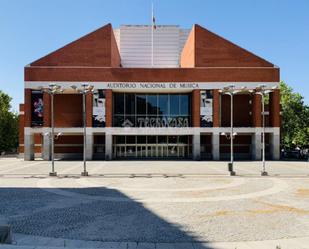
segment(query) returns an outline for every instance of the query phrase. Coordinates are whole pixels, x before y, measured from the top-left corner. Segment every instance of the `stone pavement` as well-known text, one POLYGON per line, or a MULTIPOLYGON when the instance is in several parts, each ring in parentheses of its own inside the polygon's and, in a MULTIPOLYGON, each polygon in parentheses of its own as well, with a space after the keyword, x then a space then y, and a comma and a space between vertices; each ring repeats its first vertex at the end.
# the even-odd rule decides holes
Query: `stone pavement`
POLYGON ((143 242, 139 243, 135 242, 106 242, 92 241, 72 240, 52 238, 47 238, 36 236, 31 236, 16 234, 15 243, 14 245, 0 245, 0 249, 48 249, 75 248, 92 249, 96 248, 109 249, 236 249, 280 249, 309 249, 309 237, 274 240, 258 241, 236 242, 213 242, 197 243, 199 242, 191 243, 148 243, 143 242))
POLYGON ((48 177, 50 163, 42 161, 24 162, 18 159, 0 159, 0 217, 7 219, 12 226, 15 245, 0 248, 49 248, 53 247, 84 248, 235 248, 294 248, 309 248, 309 164, 305 162, 267 162, 270 177, 260 177, 261 162, 235 162, 237 177, 228 176, 226 169, 226 162, 159 161, 123 161, 103 162, 95 161, 87 163, 90 177, 80 177, 82 163, 77 161, 56 161, 56 169, 59 173, 59 177, 48 177))

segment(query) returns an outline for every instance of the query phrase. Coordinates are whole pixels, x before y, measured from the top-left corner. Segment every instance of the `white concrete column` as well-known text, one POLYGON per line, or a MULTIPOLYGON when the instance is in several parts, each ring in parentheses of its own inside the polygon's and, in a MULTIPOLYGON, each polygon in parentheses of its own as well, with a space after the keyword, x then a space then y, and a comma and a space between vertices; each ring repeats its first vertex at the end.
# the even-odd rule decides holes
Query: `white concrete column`
POLYGON ((253 161, 254 160, 261 160, 262 158, 262 144, 261 133, 260 131, 256 131, 253 135, 252 133, 251 148, 251 152, 253 161))
POLYGON ((24 160, 31 161, 29 160, 34 160, 34 135, 32 134, 26 134, 25 132, 24 139, 24 160))
POLYGON ((271 133, 270 136, 270 149, 271 155, 273 160, 279 160, 280 158, 280 134, 271 133))
POLYGON ((220 134, 216 132, 215 131, 212 135, 212 156, 213 160, 220 160, 220 134))
POLYGON ((192 140, 192 146, 193 156, 193 160, 200 160, 200 134, 194 134, 192 140))
POLYGON ((90 132, 87 128, 86 130, 86 160, 92 160, 93 154, 93 134, 91 130, 90 132))
POLYGON ((105 135, 105 160, 112 160, 112 135, 107 133, 105 135))
POLYGON ((46 134, 42 134, 43 138, 42 152, 43 152, 42 154, 43 160, 51 160, 51 144, 50 133, 46 134))

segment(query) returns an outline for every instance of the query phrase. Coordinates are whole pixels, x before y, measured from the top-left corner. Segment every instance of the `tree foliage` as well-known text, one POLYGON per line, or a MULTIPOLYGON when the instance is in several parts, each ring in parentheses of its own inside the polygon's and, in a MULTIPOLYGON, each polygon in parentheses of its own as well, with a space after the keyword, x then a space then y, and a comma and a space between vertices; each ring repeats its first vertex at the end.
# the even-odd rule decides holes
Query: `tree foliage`
POLYGON ((10 96, 1 91, 0 92, 0 152, 5 151, 15 151, 18 145, 18 116, 17 114, 10 111, 11 106, 10 104, 11 100, 12 100, 10 96))
POLYGON ((292 88, 282 81, 280 84, 281 101, 282 115, 282 143, 284 147, 289 148, 293 148, 297 147, 304 148, 309 147, 309 106, 305 105, 303 97, 301 94, 293 92, 292 88))

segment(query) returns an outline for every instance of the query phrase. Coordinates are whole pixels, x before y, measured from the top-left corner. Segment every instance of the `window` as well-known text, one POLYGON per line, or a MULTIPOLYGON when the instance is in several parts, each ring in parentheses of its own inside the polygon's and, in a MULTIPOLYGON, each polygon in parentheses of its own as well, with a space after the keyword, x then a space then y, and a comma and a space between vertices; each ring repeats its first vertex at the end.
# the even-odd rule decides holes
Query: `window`
POLYGON ((160 94, 162 95, 158 95, 158 114, 163 116, 167 116, 169 115, 168 104, 168 94, 160 94))
POLYGON ((147 95, 147 114, 150 115, 156 115, 157 113, 157 95, 155 94, 151 94, 147 95))
POLYGON ((132 94, 125 94, 125 114, 128 115, 135 115, 135 96, 132 94))
POLYGON ((117 93, 115 94, 114 95, 114 114, 124 114, 124 93, 117 93))
POLYGON ((113 125, 116 127, 189 127, 191 124, 190 112, 191 100, 190 94, 149 94, 137 93, 139 94, 131 93, 114 93, 113 120, 113 125))
POLYGON ((146 114, 146 95, 139 94, 137 95, 136 96, 136 100, 137 112, 138 116, 140 114, 146 114))
POLYGON ((170 114, 171 116, 175 116, 179 115, 179 95, 177 94, 172 94, 168 97, 170 97, 170 114))
POLYGON ((183 94, 179 96, 180 98, 180 114, 183 115, 189 115, 190 111, 190 96, 186 94, 183 94))

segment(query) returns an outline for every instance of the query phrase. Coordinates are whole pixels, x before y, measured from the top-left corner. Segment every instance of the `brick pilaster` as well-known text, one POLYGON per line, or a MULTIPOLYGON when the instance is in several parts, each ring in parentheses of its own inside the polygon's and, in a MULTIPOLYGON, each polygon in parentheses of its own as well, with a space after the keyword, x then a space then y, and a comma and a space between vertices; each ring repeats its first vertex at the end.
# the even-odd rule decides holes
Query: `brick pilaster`
POLYGON ((193 90, 192 95, 192 127, 200 127, 200 90, 193 90))
POLYGON ((269 102, 269 110, 270 126, 273 127, 280 127, 280 90, 277 89, 273 91, 275 92, 270 93, 269 102))
POLYGON ((106 89, 108 90, 105 90, 105 107, 106 123, 106 127, 112 127, 112 91, 111 89, 106 89))
POLYGON ((43 126, 46 127, 50 127, 51 125, 51 98, 49 94, 45 92, 43 94, 43 126))
POLYGON ((214 89, 213 92, 213 127, 219 127, 220 125, 220 94, 218 89, 214 89))
POLYGON ((262 108, 261 99, 262 99, 261 95, 258 94, 254 94, 252 98, 252 111, 251 109, 252 115, 252 127, 261 127, 262 125, 262 117, 261 112, 262 114, 262 108))
POLYGON ((31 117, 31 93, 32 93, 31 89, 25 89, 24 104, 24 127, 31 127, 31 117))
POLYGON ((92 127, 92 115, 93 107, 92 109, 93 103, 93 95, 92 93, 88 93, 87 95, 86 93, 86 127, 92 127))

